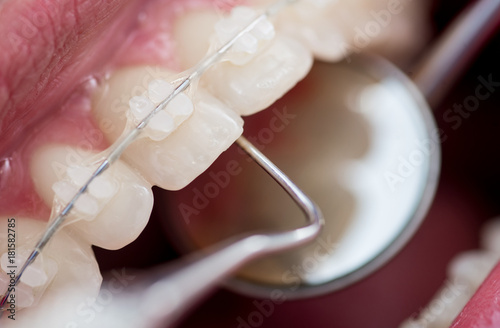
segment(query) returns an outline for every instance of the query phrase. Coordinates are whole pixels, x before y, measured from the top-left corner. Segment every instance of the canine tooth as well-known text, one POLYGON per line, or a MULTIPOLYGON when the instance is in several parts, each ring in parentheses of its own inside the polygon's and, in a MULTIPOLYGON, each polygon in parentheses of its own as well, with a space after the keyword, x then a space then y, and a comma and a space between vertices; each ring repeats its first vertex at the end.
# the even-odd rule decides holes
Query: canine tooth
MULTIPOLYGON (((119 160, 101 175, 95 178, 88 188, 87 193, 82 194, 75 205, 75 210, 68 215, 65 229, 78 234, 90 243, 108 249, 118 249, 132 242, 140 233, 148 221, 153 202, 153 198, 150 186, 144 179, 132 171, 129 167, 119 160)), ((54 194, 61 198, 64 205, 69 202, 82 185, 77 184, 74 182, 85 183, 89 173, 93 171, 94 165, 87 166, 68 164, 66 160, 69 153, 75 151, 71 147, 59 145, 48 145, 35 152, 31 161, 31 175, 34 182, 35 188, 47 205, 52 206, 54 194), (64 172, 67 172, 69 177, 65 177, 64 172)), ((95 154, 87 153, 79 162, 84 163, 95 154)))
POLYGON ((312 57, 308 50, 299 43, 291 39, 283 37, 276 37, 267 48, 243 66, 235 65, 229 62, 222 62, 216 65, 206 73, 201 82, 213 95, 222 100, 232 109, 241 115, 249 115, 268 107, 290 89, 308 73, 312 64, 312 57))
MULTIPOLYGON (((202 172, 208 168, 210 164, 240 136, 243 123, 242 119, 222 102, 205 91, 201 86, 190 92, 191 97, 182 93, 175 97, 163 112, 171 116, 174 120, 176 128, 169 136, 161 140, 154 140, 149 134, 149 138, 140 138, 130 145, 124 154, 124 160, 139 171, 146 180, 165 189, 176 190, 184 187, 202 172)), ((143 81, 148 80, 144 87, 144 93, 149 87, 150 81, 160 78, 167 81, 172 79, 173 74, 165 70, 155 69, 144 67, 136 67, 116 71, 101 89, 107 91, 95 96, 93 112, 97 122, 112 122, 117 129, 110 131, 103 131, 110 142, 114 142, 125 128, 126 124, 122 119, 121 112, 110 110, 110 106, 116 98, 121 98, 127 102, 137 89, 137 81, 143 81)))

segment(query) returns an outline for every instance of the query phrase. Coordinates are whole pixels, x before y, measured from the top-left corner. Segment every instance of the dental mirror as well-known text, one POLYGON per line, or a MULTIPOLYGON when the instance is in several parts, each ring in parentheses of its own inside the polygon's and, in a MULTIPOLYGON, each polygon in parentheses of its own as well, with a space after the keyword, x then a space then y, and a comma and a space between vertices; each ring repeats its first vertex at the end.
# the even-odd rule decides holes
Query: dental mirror
MULTIPOLYGON (((396 253, 415 231, 430 205, 436 187, 440 157, 439 134, 426 103, 416 88, 399 70, 383 59, 372 56, 357 56, 336 64, 316 62, 310 74, 291 92, 259 116, 250 118, 246 123, 247 137, 304 190, 321 207, 326 223, 321 235, 310 245, 252 262, 239 271, 238 275, 227 283, 228 287, 257 297, 269 297, 272 290, 279 289, 289 298, 300 298, 326 293, 346 286, 364 277, 382 265, 396 253)), ((222 157, 201 177, 183 191, 174 194, 172 217, 184 217, 173 224, 176 241, 185 252, 203 248, 240 233, 255 231, 278 231, 300 227, 303 222, 303 216, 284 193, 240 153, 235 149, 222 157)), ((171 221, 166 230, 172 230, 171 221)))
MULTIPOLYGON (((334 64, 316 62, 310 74, 292 91, 266 111, 247 119, 245 127, 248 139, 253 142, 316 202, 323 212, 326 223, 322 234, 311 245, 255 261, 241 269, 236 277, 225 282, 228 288, 249 295, 267 298, 277 289, 289 299, 317 296, 343 288, 365 277, 389 261, 405 244, 417 229, 431 203, 436 188, 440 163, 440 130, 436 127, 428 104, 436 105, 457 77, 495 30, 500 4, 490 1, 480 1, 457 18, 415 70, 414 83, 396 67, 382 58, 366 54, 349 57, 342 62, 334 64)), ((242 232, 291 229, 300 227, 302 220, 300 213, 279 189, 264 181, 262 173, 234 148, 225 154, 203 175, 182 191, 167 194, 169 216, 178 219, 165 222, 165 229, 179 249, 185 252, 201 249, 242 232)))

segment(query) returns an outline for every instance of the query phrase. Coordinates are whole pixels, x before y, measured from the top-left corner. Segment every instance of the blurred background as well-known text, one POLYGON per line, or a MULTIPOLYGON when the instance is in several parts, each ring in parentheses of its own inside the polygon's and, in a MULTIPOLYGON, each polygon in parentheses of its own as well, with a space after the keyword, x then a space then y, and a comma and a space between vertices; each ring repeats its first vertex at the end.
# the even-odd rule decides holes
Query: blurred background
MULTIPOLYGON (((256 325, 247 325, 251 327, 300 327, 321 328, 396 327, 406 318, 417 315, 420 309, 426 306, 437 290, 446 281, 446 267, 451 258, 459 252, 479 247, 479 231, 481 224, 500 213, 500 157, 497 153, 500 146, 500 89, 493 92, 490 98, 480 102, 479 108, 468 117, 463 119, 459 127, 444 120, 444 113, 473 93, 478 84, 477 77, 492 75, 494 81, 500 81, 500 33, 487 44, 467 71, 456 83, 452 91, 434 112, 438 127, 444 130, 446 137, 442 145, 442 170, 435 200, 422 226, 404 249, 384 267, 360 282, 334 293, 306 300, 288 301, 273 307, 272 313, 256 325)), ((168 217, 175 193, 155 189, 155 206, 151 220, 143 234, 132 244, 118 251, 95 250, 103 272, 116 268, 145 269, 180 257, 170 239, 166 222, 180 218, 168 217)), ((253 312, 259 311, 255 304, 262 301, 220 289, 178 325, 180 328, 203 327, 246 327, 242 322, 247 322, 253 312)), ((426 47, 440 34, 449 23, 470 1, 431 1, 429 13, 430 29, 432 36, 426 47)), ((246 121, 247 126, 257 126, 267 114, 257 114, 246 121)), ((406 63, 401 68, 411 77, 412 71, 406 60, 400 60, 406 63)))

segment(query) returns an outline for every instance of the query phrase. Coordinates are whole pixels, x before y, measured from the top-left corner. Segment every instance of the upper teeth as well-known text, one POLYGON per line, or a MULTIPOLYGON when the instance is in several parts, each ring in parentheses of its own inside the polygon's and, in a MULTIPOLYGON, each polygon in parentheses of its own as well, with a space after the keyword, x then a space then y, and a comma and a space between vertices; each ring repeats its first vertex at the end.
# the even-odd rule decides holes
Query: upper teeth
MULTIPOLYGON (((92 244, 109 249, 118 249, 132 242, 140 233, 147 222, 152 207, 153 199, 149 184, 129 167, 119 160, 107 171, 92 181, 87 190, 75 204, 75 210, 68 215, 67 223, 71 223, 66 229, 77 232, 81 238, 92 244)), ((31 164, 31 174, 37 191, 47 204, 51 205, 55 194, 58 202, 68 203, 82 185, 86 183, 94 169, 94 165, 84 166, 67 162, 68 155, 76 149, 53 145, 44 147, 34 153, 31 164)), ((79 162, 89 162, 88 159, 96 154, 86 154, 79 162)))
MULTIPOLYGON (((146 128, 146 135, 153 140, 158 141, 165 139, 171 133, 193 113, 194 108, 191 99, 184 93, 180 93, 168 103, 165 109, 158 112, 155 115, 149 122, 146 128)), ((174 87, 169 83, 163 80, 155 79, 149 83, 148 90, 148 97, 144 96, 135 96, 130 99, 129 104, 133 118, 132 119, 135 125, 139 124, 143 120, 153 111, 156 105, 167 98, 174 90, 174 87)))
MULTIPOLYGON (((273 39, 275 32, 273 24, 268 19, 262 19, 255 27, 240 37, 226 55, 225 58, 234 64, 239 65, 244 65, 255 55, 262 46, 262 41, 273 39)), ((238 34, 243 28, 254 20, 258 15, 256 11, 247 7, 240 6, 233 8, 229 17, 223 19, 214 25, 215 30, 218 41, 217 45, 223 45, 238 34)))
MULTIPOLYGON (((88 187, 88 194, 83 194, 78 200, 75 205, 75 210, 83 214, 83 218, 87 220, 92 220, 99 212, 106 203, 116 194, 118 187, 117 182, 110 178, 108 174, 95 178, 88 187)), ((93 171, 90 167, 74 166, 70 166, 67 170, 67 174, 69 180, 62 180, 55 183, 52 188, 56 195, 65 203, 70 202, 73 196, 78 192, 79 188, 85 184, 92 175, 93 171)))
MULTIPOLYGON (((123 161, 117 161, 109 171, 95 179, 76 203, 69 220, 84 219, 66 226, 54 242, 61 248, 48 250, 61 254, 72 253, 58 242, 63 238, 68 245, 78 244, 72 251, 79 267, 85 267, 81 273, 73 269, 72 274, 81 280, 83 275, 90 272, 92 287, 98 283, 95 264, 88 245, 92 244, 111 249, 120 248, 134 240, 146 224, 153 203, 150 185, 155 184, 166 189, 182 189, 210 165, 242 132, 243 120, 238 116, 254 113, 272 104, 307 74, 312 63, 312 53, 331 59, 341 57, 337 45, 324 41, 332 37, 341 39, 333 30, 323 31, 322 27, 334 24, 321 13, 326 8, 331 12, 333 0, 311 0, 304 3, 303 10, 291 10, 290 20, 279 19, 278 29, 267 19, 262 19, 236 42, 220 63, 212 66, 199 83, 174 98, 151 118, 143 133, 145 137, 135 141, 125 152, 123 161), (78 242, 67 236, 78 235, 78 242), (320 17, 317 23, 314 17, 320 17)), ((155 110, 156 106, 169 97, 174 88, 172 72, 162 69, 155 70, 143 66, 121 69, 114 72, 93 99, 93 114, 100 125, 108 127, 103 131, 109 141, 114 142, 128 128, 136 126, 155 110)), ((68 203, 94 172, 95 165, 83 166, 79 163, 67 163, 68 151, 75 150, 54 145, 41 150, 33 156, 31 170, 36 189, 47 204, 52 204, 54 193, 59 202, 68 203), (58 161, 64 164, 66 175, 61 177, 54 173, 53 164, 58 161)), ((215 29, 215 35, 211 38, 212 48, 225 44, 258 15, 255 10, 245 7, 235 7, 231 14, 213 25, 213 14, 207 21, 212 22, 205 30, 215 29)), ((22 279, 23 287, 40 287, 49 284, 58 265, 47 260, 42 266, 33 265, 22 279)), ((61 266, 62 278, 56 282, 60 284, 69 269, 61 266)), ((192 38, 180 38, 179 43, 193 43, 192 38)), ((2 258, 2 269, 5 269, 5 254, 2 258)), ((37 300, 27 298, 26 304, 37 300)), ((22 292, 29 296, 30 289, 22 292)))

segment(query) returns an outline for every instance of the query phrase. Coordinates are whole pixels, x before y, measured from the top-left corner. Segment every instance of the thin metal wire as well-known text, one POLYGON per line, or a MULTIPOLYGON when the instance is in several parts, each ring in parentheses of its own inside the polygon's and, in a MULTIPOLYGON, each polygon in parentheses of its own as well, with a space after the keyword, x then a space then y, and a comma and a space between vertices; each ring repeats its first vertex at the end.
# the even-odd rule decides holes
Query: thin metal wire
POLYGON ((267 255, 306 244, 316 238, 324 224, 323 216, 318 206, 273 163, 245 138, 241 137, 235 142, 284 189, 306 216, 307 225, 297 229, 275 233, 258 233, 235 236, 197 254, 193 254, 174 263, 170 263, 157 269, 153 269, 153 274, 137 280, 137 287, 132 286, 109 304, 106 310, 100 313, 96 320, 96 327, 101 327, 100 323, 103 322, 124 328, 131 328, 139 326, 147 328, 168 327, 174 324, 222 281, 251 260, 267 255), (156 277, 162 277, 151 280, 151 276, 156 277))
MULTIPOLYGON (((296 2, 299 0, 281 0, 271 5, 262 14, 258 16, 225 44, 215 52, 204 59, 195 67, 194 71, 177 86, 168 97, 160 103, 132 130, 114 144, 109 154, 86 182, 73 197, 70 201, 49 225, 19 272, 16 276, 14 286, 17 286, 24 272, 36 259, 53 236, 58 230, 78 200, 86 191, 89 185, 99 176, 103 173, 120 157, 123 152, 140 134, 154 116, 160 111, 165 109, 172 99, 185 90, 210 67, 221 59, 241 37, 253 29, 257 24, 275 14, 288 5, 296 2)), ((5 304, 12 290, 8 288, 0 302, 0 318, 5 308, 5 304)))

